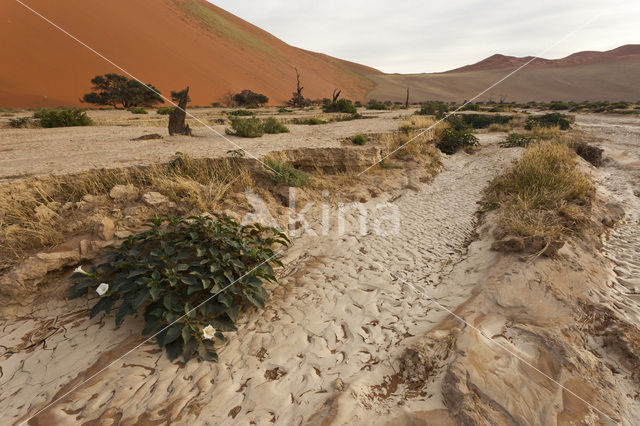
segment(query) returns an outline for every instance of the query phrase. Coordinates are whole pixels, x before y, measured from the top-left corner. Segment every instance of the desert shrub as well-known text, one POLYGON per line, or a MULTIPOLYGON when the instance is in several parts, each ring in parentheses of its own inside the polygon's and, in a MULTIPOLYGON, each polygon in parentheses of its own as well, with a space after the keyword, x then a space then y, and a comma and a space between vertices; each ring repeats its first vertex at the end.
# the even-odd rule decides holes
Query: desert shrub
POLYGON ((155 335, 159 346, 165 349, 171 361, 182 355, 186 362, 194 357, 209 361, 218 361, 214 341, 224 339, 223 332, 235 331, 240 311, 244 306, 254 306, 263 310, 268 294, 263 285, 268 282, 277 282, 272 265, 281 265, 273 246, 287 246, 289 242, 285 234, 273 228, 264 227, 258 224, 243 226, 229 218, 216 215, 215 219, 208 217, 157 217, 148 221, 148 230, 127 239, 118 247, 111 250, 104 257, 104 263, 85 273, 78 271, 71 278, 76 282, 71 288, 69 299, 97 292, 100 296, 90 311, 91 319, 103 311, 107 314, 116 309, 115 324, 120 325, 127 316, 143 312, 145 321, 143 335, 155 335))
POLYGON ((480 111, 480 105, 473 103, 469 103, 460 108, 460 111, 480 111))
POLYGON ((61 127, 88 126, 93 124, 91 120, 82 109, 74 108, 57 108, 53 109, 43 109, 39 110, 33 114, 33 120, 37 122, 41 127, 48 128, 61 127))
POLYGON ((332 121, 337 122, 351 121, 354 120, 367 118, 359 113, 356 113, 352 114, 340 115, 333 118, 332 121))
POLYGON ((145 108, 141 107, 131 107, 127 109, 130 112, 134 114, 148 114, 147 110, 145 108))
POLYGON ((574 141, 576 142, 571 142, 567 145, 576 152, 577 156, 578 155, 587 161, 591 164, 597 167, 602 166, 602 157, 603 149, 595 146, 590 145, 582 141, 574 141))
POLYGON ((348 100, 344 99, 340 99, 339 101, 327 103, 323 108, 323 111, 327 113, 336 112, 351 114, 356 114, 357 110, 355 106, 348 100))
POLYGON ((283 183, 289 186, 296 187, 304 186, 310 183, 310 178, 304 171, 297 169, 291 164, 269 157, 264 157, 264 163, 271 169, 271 173, 270 177, 274 183, 279 184, 283 183))
POLYGON ((370 101, 366 106, 367 111, 368 110, 386 110, 390 109, 386 104, 378 101, 370 101))
POLYGON ((442 152, 449 155, 455 154, 459 149, 466 148, 471 148, 478 144, 478 139, 468 130, 457 130, 450 128, 448 128, 443 130, 440 136, 440 139, 436 146, 442 152))
POLYGON ((10 119, 8 123, 8 126, 12 128, 27 128, 40 127, 38 122, 34 121, 32 117, 17 117, 19 118, 10 119))
POLYGON ((486 128, 493 124, 498 124, 503 125, 509 123, 510 120, 514 118, 513 116, 500 115, 484 114, 460 114, 456 116, 469 126, 474 129, 481 129, 486 128))
POLYGON ((229 112, 229 115, 234 116, 254 116, 254 114, 252 111, 241 109, 237 110, 236 110, 229 112))
POLYGON ((252 108, 256 108, 265 104, 268 103, 269 99, 268 97, 262 94, 254 92, 250 90, 244 90, 233 96, 233 100, 235 104, 241 107, 252 108))
POLYGON ((161 107, 156 110, 156 114, 163 115, 168 115, 172 112, 174 108, 172 107, 161 107))
POLYGON ((124 76, 113 73, 108 74, 95 76, 91 81, 93 85, 92 92, 85 94, 82 99, 83 102, 99 105, 110 105, 116 108, 119 104, 124 108, 139 106, 152 106, 159 103, 165 103, 157 88, 150 84, 146 85, 134 79, 130 79, 124 76))
POLYGON ((418 115, 435 115, 439 119, 443 117, 449 110, 449 106, 441 102, 428 102, 422 104, 420 110, 415 112, 418 115))
POLYGON ((567 110, 571 107, 568 103, 564 102, 555 101, 550 103, 547 107, 550 110, 567 110))
POLYGON ((508 132, 512 130, 512 126, 509 124, 500 124, 494 123, 490 125, 489 125, 487 129, 490 132, 508 132))
POLYGON ((500 143, 500 147, 525 147, 529 145, 534 139, 533 135, 517 133, 513 132, 515 133, 510 133, 504 141, 500 143))
POLYGON ((284 107, 279 107, 278 109, 278 113, 290 113, 293 111, 284 107))
POLYGON ((558 126, 562 130, 566 130, 571 127, 571 123, 566 115, 558 113, 550 113, 542 115, 529 117, 526 122, 525 127, 526 130, 530 130, 535 127, 549 127, 558 126))
POLYGON ((289 129, 283 124, 279 121, 273 117, 269 117, 263 124, 264 133, 271 134, 288 133, 289 129))
POLYGON ((351 142, 354 144, 359 145, 365 145, 367 140, 365 136, 361 134, 357 134, 351 138, 351 142))
POLYGON ((263 136, 264 132, 264 128, 263 124, 259 119, 255 118, 249 118, 245 119, 234 117, 231 121, 232 130, 227 129, 226 133, 231 135, 250 138, 254 138, 263 136))
POLYGON ((317 125, 326 124, 327 122, 323 120, 316 117, 311 117, 303 119, 298 118, 294 118, 291 122, 294 124, 305 125, 317 125))

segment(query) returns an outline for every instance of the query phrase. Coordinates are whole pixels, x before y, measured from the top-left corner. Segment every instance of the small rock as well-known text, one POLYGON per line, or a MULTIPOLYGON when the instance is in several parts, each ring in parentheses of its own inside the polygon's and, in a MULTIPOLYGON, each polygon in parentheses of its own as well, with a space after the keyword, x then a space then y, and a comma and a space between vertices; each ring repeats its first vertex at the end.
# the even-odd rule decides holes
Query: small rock
POLYGON ((335 380, 335 388, 339 391, 343 391, 344 387, 344 385, 343 381, 339 378, 335 380))
POLYGON ((130 231, 125 229, 122 229, 115 232, 115 237, 119 239, 123 239, 127 238, 132 235, 132 231, 131 233, 130 231))
POLYGON ((61 207, 61 211, 66 211, 70 210, 74 207, 74 203, 72 202, 67 202, 61 207))
POLYGON ((113 220, 108 217, 103 217, 97 221, 94 229, 97 236, 106 241, 113 239, 115 230, 115 224, 113 220))
POLYGON ((624 210, 620 205, 609 203, 604 206, 606 210, 604 216, 601 220, 602 224, 608 227, 612 227, 625 216, 624 210))
POLYGON ((96 196, 89 194, 87 194, 83 196, 82 201, 83 201, 87 203, 92 203, 96 201, 96 196))
POLYGON ((132 184, 126 185, 116 185, 110 190, 109 194, 112 199, 117 202, 130 202, 134 201, 138 198, 139 194, 139 190, 132 184))
POLYGON ((168 203, 168 198, 165 196, 157 192, 147 192, 149 193, 145 193, 142 197, 144 202, 149 205, 152 206, 157 206, 163 204, 168 203))

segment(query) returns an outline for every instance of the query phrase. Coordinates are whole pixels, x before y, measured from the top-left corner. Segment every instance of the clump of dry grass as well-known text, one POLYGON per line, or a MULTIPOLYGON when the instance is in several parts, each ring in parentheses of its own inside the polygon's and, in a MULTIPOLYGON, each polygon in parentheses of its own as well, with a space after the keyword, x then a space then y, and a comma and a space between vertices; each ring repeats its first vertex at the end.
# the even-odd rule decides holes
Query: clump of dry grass
POLYGON ((402 123, 398 132, 380 134, 378 138, 382 143, 386 145, 385 155, 396 151, 391 157, 403 160, 413 160, 426 165, 435 169, 441 165, 439 152, 435 147, 435 143, 439 138, 442 133, 448 126, 444 121, 440 123, 431 129, 425 132, 420 128, 427 128, 434 124, 434 120, 427 117, 416 116, 402 123), (416 127, 416 130, 404 130, 405 125, 416 127))
POLYGON ((513 236, 543 238, 547 246, 559 240, 568 233, 576 229, 579 224, 587 220, 594 189, 589 177, 578 169, 575 153, 565 144, 555 141, 549 141, 530 144, 520 159, 516 161, 510 171, 494 180, 489 189, 487 199, 489 205, 501 206, 498 237, 513 236))
POLYGON ((494 123, 489 126, 488 129, 489 132, 508 132, 512 130, 512 126, 508 123, 506 124, 502 124, 494 123))
POLYGON ((418 116, 411 116, 410 118, 403 120, 403 121, 398 129, 406 133, 414 130, 425 129, 433 125, 436 121, 432 118, 426 116, 422 116, 416 115, 418 116))
MULTIPOLYGON (((86 195, 107 195, 114 186, 131 184, 146 191, 158 191, 174 202, 182 202, 201 211, 212 211, 229 192, 242 190, 254 185, 252 174, 247 162, 237 158, 205 159, 193 159, 185 154, 166 164, 116 169, 103 169, 66 175, 33 178, 0 186, 0 255, 4 260, 0 264, 0 268, 29 249, 52 246, 61 242, 69 221, 82 220, 78 215, 66 218, 55 212, 63 203, 80 201, 86 195), (34 213, 42 206, 52 209, 53 215, 38 216, 34 213)), ((85 217, 91 213, 84 212, 85 217)))

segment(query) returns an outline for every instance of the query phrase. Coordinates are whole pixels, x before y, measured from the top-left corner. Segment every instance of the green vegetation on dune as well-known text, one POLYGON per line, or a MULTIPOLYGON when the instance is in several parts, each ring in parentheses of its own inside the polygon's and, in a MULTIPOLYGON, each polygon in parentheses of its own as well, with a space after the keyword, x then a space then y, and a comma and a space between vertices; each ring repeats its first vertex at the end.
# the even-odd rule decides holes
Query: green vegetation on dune
POLYGON ((237 25, 227 20, 211 7, 203 4, 195 0, 174 0, 174 2, 184 13, 193 18, 206 30, 211 33, 230 40, 242 45, 270 56, 276 56, 286 62, 290 62, 275 49, 261 41, 248 32, 243 30, 237 25))

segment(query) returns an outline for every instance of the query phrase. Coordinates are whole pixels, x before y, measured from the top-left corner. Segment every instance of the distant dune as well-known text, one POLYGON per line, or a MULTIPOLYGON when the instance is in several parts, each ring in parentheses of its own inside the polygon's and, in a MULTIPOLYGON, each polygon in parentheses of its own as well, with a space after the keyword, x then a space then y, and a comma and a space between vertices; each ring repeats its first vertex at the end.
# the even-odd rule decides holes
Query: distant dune
MULTIPOLYGON (((164 93, 190 85, 194 104, 209 105, 230 90, 253 89, 266 94, 273 103, 281 104, 290 98, 296 84, 295 67, 301 70, 305 96, 312 98, 328 97, 337 86, 347 98, 364 99, 365 93, 373 88, 373 82, 366 76, 380 73, 374 69, 290 46, 266 32, 203 0, 67 0, 63 1, 27 0, 27 4, 145 82, 152 83, 164 93)), ((90 79, 97 74, 119 71, 14 1, 1 1, 0 6, 0 42, 2 46, 2 65, 0 69, 0 106, 21 107, 38 106, 81 105, 79 98, 91 88, 90 79)))
MULTIPOLYGON (((145 82, 154 84, 164 93, 190 85, 194 105, 207 105, 219 100, 226 92, 250 89, 266 94, 273 104, 284 104, 295 87, 295 68, 301 70, 305 96, 314 99, 329 97, 335 87, 342 89, 343 97, 358 100, 370 99, 404 101, 407 87, 411 87, 411 101, 433 100, 460 101, 470 98, 530 59, 495 55, 477 63, 442 73, 402 75, 385 75, 373 68, 293 47, 266 32, 203 0, 67 0, 63 1, 27 0, 29 5, 145 82)), ((14 1, 2 1, 0 5, 0 42, 3 47, 0 71, 0 107, 17 107, 83 105, 79 99, 90 90, 90 79, 97 74, 121 72, 14 1)), ((606 52, 580 52, 559 60, 537 59, 521 71, 484 95, 481 100, 529 101, 568 100, 640 100, 640 45, 628 45, 606 52)))
MULTIPOLYGON (((626 45, 612 50, 603 52, 589 51, 576 53, 561 59, 553 60, 538 58, 494 88, 481 96, 480 100, 531 101, 572 100, 576 101, 591 100, 607 100, 612 101, 625 100, 640 101, 640 45, 626 45)), ((407 87, 411 88, 411 100, 416 101, 427 100, 462 101, 473 97, 531 59, 531 56, 520 58, 496 54, 477 63, 441 73, 399 75, 398 74, 376 75, 370 76, 377 86, 368 94, 368 98, 384 100, 404 101, 407 87)))

